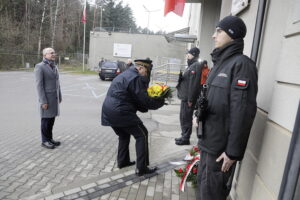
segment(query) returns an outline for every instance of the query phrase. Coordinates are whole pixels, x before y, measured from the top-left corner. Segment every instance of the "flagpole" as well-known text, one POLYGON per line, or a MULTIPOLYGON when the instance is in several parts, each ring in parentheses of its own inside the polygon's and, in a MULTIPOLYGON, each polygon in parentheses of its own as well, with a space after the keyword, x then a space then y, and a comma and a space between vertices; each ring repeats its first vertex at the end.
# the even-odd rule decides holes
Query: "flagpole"
MULTIPOLYGON (((85 70, 85 45, 86 35, 85 37, 86 33, 86 22, 84 22, 84 34, 83 38, 84 36, 83 43, 83 73, 85 70)), ((86 6, 87 0, 85 0, 84 10, 84 14, 86 15, 86 6)), ((86 16, 85 15, 85 20, 86 20, 86 16)))

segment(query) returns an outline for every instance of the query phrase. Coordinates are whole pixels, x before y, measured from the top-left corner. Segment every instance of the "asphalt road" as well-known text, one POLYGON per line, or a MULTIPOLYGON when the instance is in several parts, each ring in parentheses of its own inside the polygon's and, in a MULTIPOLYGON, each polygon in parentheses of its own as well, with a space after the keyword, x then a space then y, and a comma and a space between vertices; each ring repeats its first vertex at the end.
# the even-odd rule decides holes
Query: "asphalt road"
POLYGON ((100 122, 101 104, 106 94, 107 88, 111 85, 109 81, 100 81, 97 76, 91 75, 87 76, 62 74, 60 75, 63 98, 61 105, 61 116, 57 117, 54 127, 54 138, 62 142, 61 146, 54 150, 43 149, 40 145, 40 122, 36 90, 34 76, 33 72, 0 72, 0 199, 18 199, 21 197, 32 195, 42 191, 46 191, 68 185, 69 183, 100 175, 105 171, 109 172, 114 167, 115 161, 117 142, 117 138, 109 127, 101 127, 100 122))
MULTIPOLYGON (((54 127, 54 139, 61 141, 62 145, 53 150, 41 148, 40 121, 35 81, 33 72, 0 72, 0 199, 14 200, 29 197, 36 200, 40 196, 46 196, 58 192, 63 188, 64 190, 71 189, 75 185, 85 184, 102 176, 111 173, 116 170, 116 155, 118 139, 110 127, 103 127, 100 123, 101 106, 111 82, 107 81, 101 81, 96 75, 82 75, 60 74, 61 87, 62 91, 61 115, 57 117, 54 127)), ((165 106, 157 111, 139 114, 150 134, 150 162, 164 158, 168 155, 176 156, 176 152, 191 148, 187 146, 178 147, 174 143, 174 138, 180 136, 179 116, 179 104, 165 106)), ((130 142, 131 158, 135 160, 134 142, 130 142)), ((171 189, 174 195, 178 195, 178 185, 171 189)), ((196 144, 195 134, 191 143, 196 144)))

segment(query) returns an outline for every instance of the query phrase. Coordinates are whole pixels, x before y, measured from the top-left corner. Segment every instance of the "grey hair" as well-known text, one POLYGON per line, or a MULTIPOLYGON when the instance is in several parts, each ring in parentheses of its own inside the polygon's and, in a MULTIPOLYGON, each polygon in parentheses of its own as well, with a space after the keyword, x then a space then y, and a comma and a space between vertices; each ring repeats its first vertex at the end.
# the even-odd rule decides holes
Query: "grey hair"
POLYGON ((43 56, 44 56, 50 51, 55 49, 49 47, 44 49, 43 48, 42 54, 43 52, 43 56))

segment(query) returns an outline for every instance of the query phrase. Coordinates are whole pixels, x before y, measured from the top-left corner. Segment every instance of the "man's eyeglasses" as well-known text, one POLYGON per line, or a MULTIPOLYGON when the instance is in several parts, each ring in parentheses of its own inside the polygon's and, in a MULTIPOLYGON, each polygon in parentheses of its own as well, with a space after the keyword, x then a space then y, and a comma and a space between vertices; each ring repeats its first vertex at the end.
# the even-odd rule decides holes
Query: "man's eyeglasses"
POLYGON ((57 53, 53 52, 49 52, 48 54, 55 55, 57 53))

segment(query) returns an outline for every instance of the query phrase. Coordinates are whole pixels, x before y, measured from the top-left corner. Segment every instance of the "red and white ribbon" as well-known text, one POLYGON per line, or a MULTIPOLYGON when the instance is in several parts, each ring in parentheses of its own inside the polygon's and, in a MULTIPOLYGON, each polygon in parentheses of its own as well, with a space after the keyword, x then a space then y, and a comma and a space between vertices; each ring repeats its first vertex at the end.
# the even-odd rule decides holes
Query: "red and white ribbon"
POLYGON ((183 193, 184 191, 185 185, 187 178, 191 172, 193 167, 194 167, 196 163, 200 161, 200 155, 198 155, 194 157, 194 161, 192 162, 188 170, 182 178, 180 182, 180 189, 183 193))

